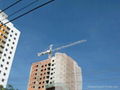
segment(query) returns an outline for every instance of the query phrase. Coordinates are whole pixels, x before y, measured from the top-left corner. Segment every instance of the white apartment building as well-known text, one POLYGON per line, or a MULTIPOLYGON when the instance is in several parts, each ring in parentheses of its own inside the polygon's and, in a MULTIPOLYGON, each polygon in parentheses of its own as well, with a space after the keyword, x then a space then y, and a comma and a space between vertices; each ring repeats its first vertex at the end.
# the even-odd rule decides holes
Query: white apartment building
POLYGON ((28 85, 28 90, 82 90, 82 74, 81 69, 78 65, 75 60, 74 60, 70 57, 68 56, 64 53, 56 53, 51 59, 45 60, 38 62, 32 64, 31 70, 30 77, 28 85))
POLYGON ((10 72, 12 64, 16 49, 18 41, 20 35, 20 31, 14 27, 14 25, 10 22, 7 24, 5 25, 3 24, 9 21, 7 18, 8 16, 3 12, 1 13, 0 14, 0 85, 4 85, 2 86, 6 87, 10 72))

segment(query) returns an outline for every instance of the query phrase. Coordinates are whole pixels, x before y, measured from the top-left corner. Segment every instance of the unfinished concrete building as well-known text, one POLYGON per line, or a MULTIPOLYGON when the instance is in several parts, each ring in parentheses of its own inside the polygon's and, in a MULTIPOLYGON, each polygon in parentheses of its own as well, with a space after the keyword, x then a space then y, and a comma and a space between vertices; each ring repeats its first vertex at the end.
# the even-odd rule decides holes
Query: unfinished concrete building
POLYGON ((63 53, 56 53, 51 59, 45 60, 38 62, 32 64, 30 75, 28 86, 28 90, 82 90, 82 78, 81 69, 75 61, 76 60, 74 60, 70 57, 63 53))

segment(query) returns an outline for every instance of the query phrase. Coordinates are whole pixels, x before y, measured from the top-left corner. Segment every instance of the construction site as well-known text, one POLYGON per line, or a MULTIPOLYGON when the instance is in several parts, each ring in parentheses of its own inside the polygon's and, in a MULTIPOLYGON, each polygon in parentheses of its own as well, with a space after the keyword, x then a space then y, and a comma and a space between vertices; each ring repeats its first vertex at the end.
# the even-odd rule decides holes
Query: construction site
POLYGON ((38 52, 38 56, 42 56, 43 55, 48 54, 48 59, 33 63, 31 67, 29 82, 28 86, 28 90, 82 90, 82 71, 80 66, 78 66, 77 62, 74 60, 69 56, 64 53, 56 53, 58 51, 62 49, 64 49, 74 45, 86 42, 86 40, 81 40, 70 44, 53 49, 52 46, 54 45, 50 45, 49 50, 39 53, 38 52), (55 54, 54 56, 52 55, 55 51, 55 54))
POLYGON ((120 4, 120 0, 0 0, 0 90, 120 90, 120 72, 119 68, 120 64, 120 44, 119 40, 120 36, 120 4))

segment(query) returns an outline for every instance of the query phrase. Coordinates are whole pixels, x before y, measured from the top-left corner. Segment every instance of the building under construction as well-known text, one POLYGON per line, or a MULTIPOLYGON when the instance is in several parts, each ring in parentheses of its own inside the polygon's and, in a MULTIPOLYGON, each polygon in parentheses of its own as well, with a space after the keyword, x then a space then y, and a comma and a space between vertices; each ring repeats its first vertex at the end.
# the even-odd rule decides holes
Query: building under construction
POLYGON ((38 62, 32 64, 30 75, 28 86, 28 90, 82 90, 82 78, 81 69, 76 62, 72 58, 68 56, 64 53, 56 53, 55 56, 54 56, 49 59, 38 62))

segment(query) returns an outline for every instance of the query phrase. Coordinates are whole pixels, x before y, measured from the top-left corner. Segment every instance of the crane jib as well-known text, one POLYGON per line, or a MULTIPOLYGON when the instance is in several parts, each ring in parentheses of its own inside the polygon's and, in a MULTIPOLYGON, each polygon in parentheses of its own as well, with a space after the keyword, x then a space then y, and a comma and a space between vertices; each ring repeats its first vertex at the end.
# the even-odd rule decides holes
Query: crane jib
POLYGON ((71 43, 67 45, 66 45, 53 49, 52 48, 53 45, 51 45, 49 46, 49 50, 39 53, 38 52, 38 56, 42 56, 43 55, 48 54, 49 58, 53 57, 52 56, 52 52, 60 50, 66 48, 76 45, 82 43, 86 42, 88 40, 79 40, 79 41, 71 43))

